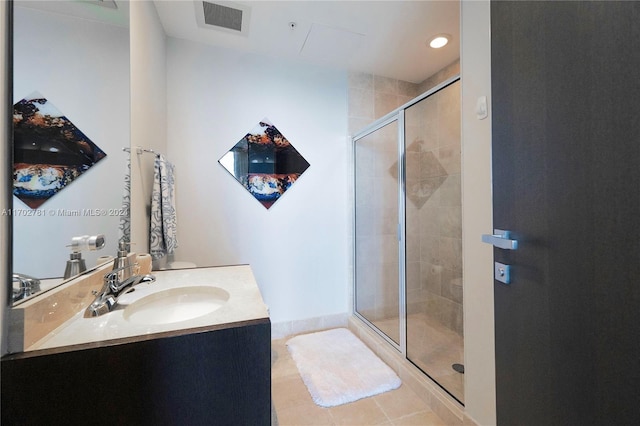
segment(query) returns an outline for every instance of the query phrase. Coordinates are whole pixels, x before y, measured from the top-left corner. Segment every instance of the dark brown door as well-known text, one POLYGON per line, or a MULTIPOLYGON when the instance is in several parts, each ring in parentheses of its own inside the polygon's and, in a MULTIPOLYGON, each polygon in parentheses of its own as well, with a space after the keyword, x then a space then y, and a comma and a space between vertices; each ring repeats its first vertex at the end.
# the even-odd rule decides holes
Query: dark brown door
POLYGON ((513 2, 491 1, 494 228, 509 230, 519 243, 517 251, 494 249, 495 260, 512 266, 510 286, 494 281, 495 301, 497 416, 499 425, 615 425, 640 424, 640 2, 513 2))

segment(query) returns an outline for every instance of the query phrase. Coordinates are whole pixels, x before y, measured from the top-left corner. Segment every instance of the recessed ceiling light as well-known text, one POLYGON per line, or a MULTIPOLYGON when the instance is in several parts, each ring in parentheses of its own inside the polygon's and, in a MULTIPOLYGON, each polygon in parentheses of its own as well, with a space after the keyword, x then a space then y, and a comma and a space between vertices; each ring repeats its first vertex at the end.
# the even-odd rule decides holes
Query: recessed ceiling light
POLYGON ((450 36, 447 34, 439 34, 432 38, 429 42, 429 46, 433 48, 440 48, 445 46, 449 41, 450 36))

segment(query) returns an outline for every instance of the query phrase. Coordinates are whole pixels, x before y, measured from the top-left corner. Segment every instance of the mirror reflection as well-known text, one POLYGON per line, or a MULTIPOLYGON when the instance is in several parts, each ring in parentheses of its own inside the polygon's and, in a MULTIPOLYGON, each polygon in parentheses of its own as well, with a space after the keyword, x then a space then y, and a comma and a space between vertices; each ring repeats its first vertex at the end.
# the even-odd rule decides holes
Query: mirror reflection
POLYGON ((13 122, 14 136, 14 171, 13 194, 29 207, 36 209, 72 182, 107 155, 85 135, 50 102, 37 91, 14 104, 13 122))
POLYGON ((124 185, 128 155, 122 148, 129 147, 129 52, 128 3, 123 1, 107 2, 111 7, 105 7, 96 2, 58 1, 18 1, 14 2, 13 55, 14 150, 13 247, 13 286, 15 298, 20 301, 32 294, 49 289, 69 278, 108 260, 117 253, 119 219, 126 211, 122 209, 124 185), (94 245, 77 244, 93 237, 94 245))

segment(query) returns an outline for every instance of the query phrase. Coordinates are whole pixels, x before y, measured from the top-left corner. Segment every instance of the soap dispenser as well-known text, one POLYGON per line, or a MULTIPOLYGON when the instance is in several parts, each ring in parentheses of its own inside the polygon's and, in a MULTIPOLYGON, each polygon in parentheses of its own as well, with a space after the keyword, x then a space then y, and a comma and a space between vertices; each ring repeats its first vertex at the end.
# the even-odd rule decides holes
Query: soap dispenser
POLYGON ((102 249, 105 244, 105 238, 103 234, 97 234, 99 235, 92 236, 86 235, 72 238, 71 248, 70 258, 67 262, 63 279, 67 279, 86 271, 86 264, 84 259, 82 258, 81 251, 85 250, 88 251, 93 251, 102 249))
POLYGON ((67 261, 63 278, 65 280, 71 277, 79 274, 86 271, 86 262, 82 257, 80 252, 72 252, 70 255, 70 259, 67 261))
POLYGON ((114 259, 113 270, 124 268, 118 271, 118 278, 120 282, 132 276, 132 271, 131 264, 128 257, 128 247, 132 243, 125 241, 120 241, 118 244, 118 249, 116 258, 114 259))

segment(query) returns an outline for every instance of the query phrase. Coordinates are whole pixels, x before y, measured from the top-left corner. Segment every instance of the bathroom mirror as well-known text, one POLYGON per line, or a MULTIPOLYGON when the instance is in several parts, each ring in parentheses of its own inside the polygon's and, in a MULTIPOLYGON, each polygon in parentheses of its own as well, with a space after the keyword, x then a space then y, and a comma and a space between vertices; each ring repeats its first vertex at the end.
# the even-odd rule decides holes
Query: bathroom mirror
POLYGON ((122 209, 128 154, 122 149, 130 146, 129 33, 129 3, 125 1, 47 1, 15 0, 13 11, 14 191, 12 215, 13 229, 13 273, 41 279, 41 292, 64 282, 66 264, 72 253, 72 237, 104 235, 105 243, 101 251, 87 248, 80 253, 88 270, 106 260, 104 256, 116 255, 120 218, 127 212, 122 209))

